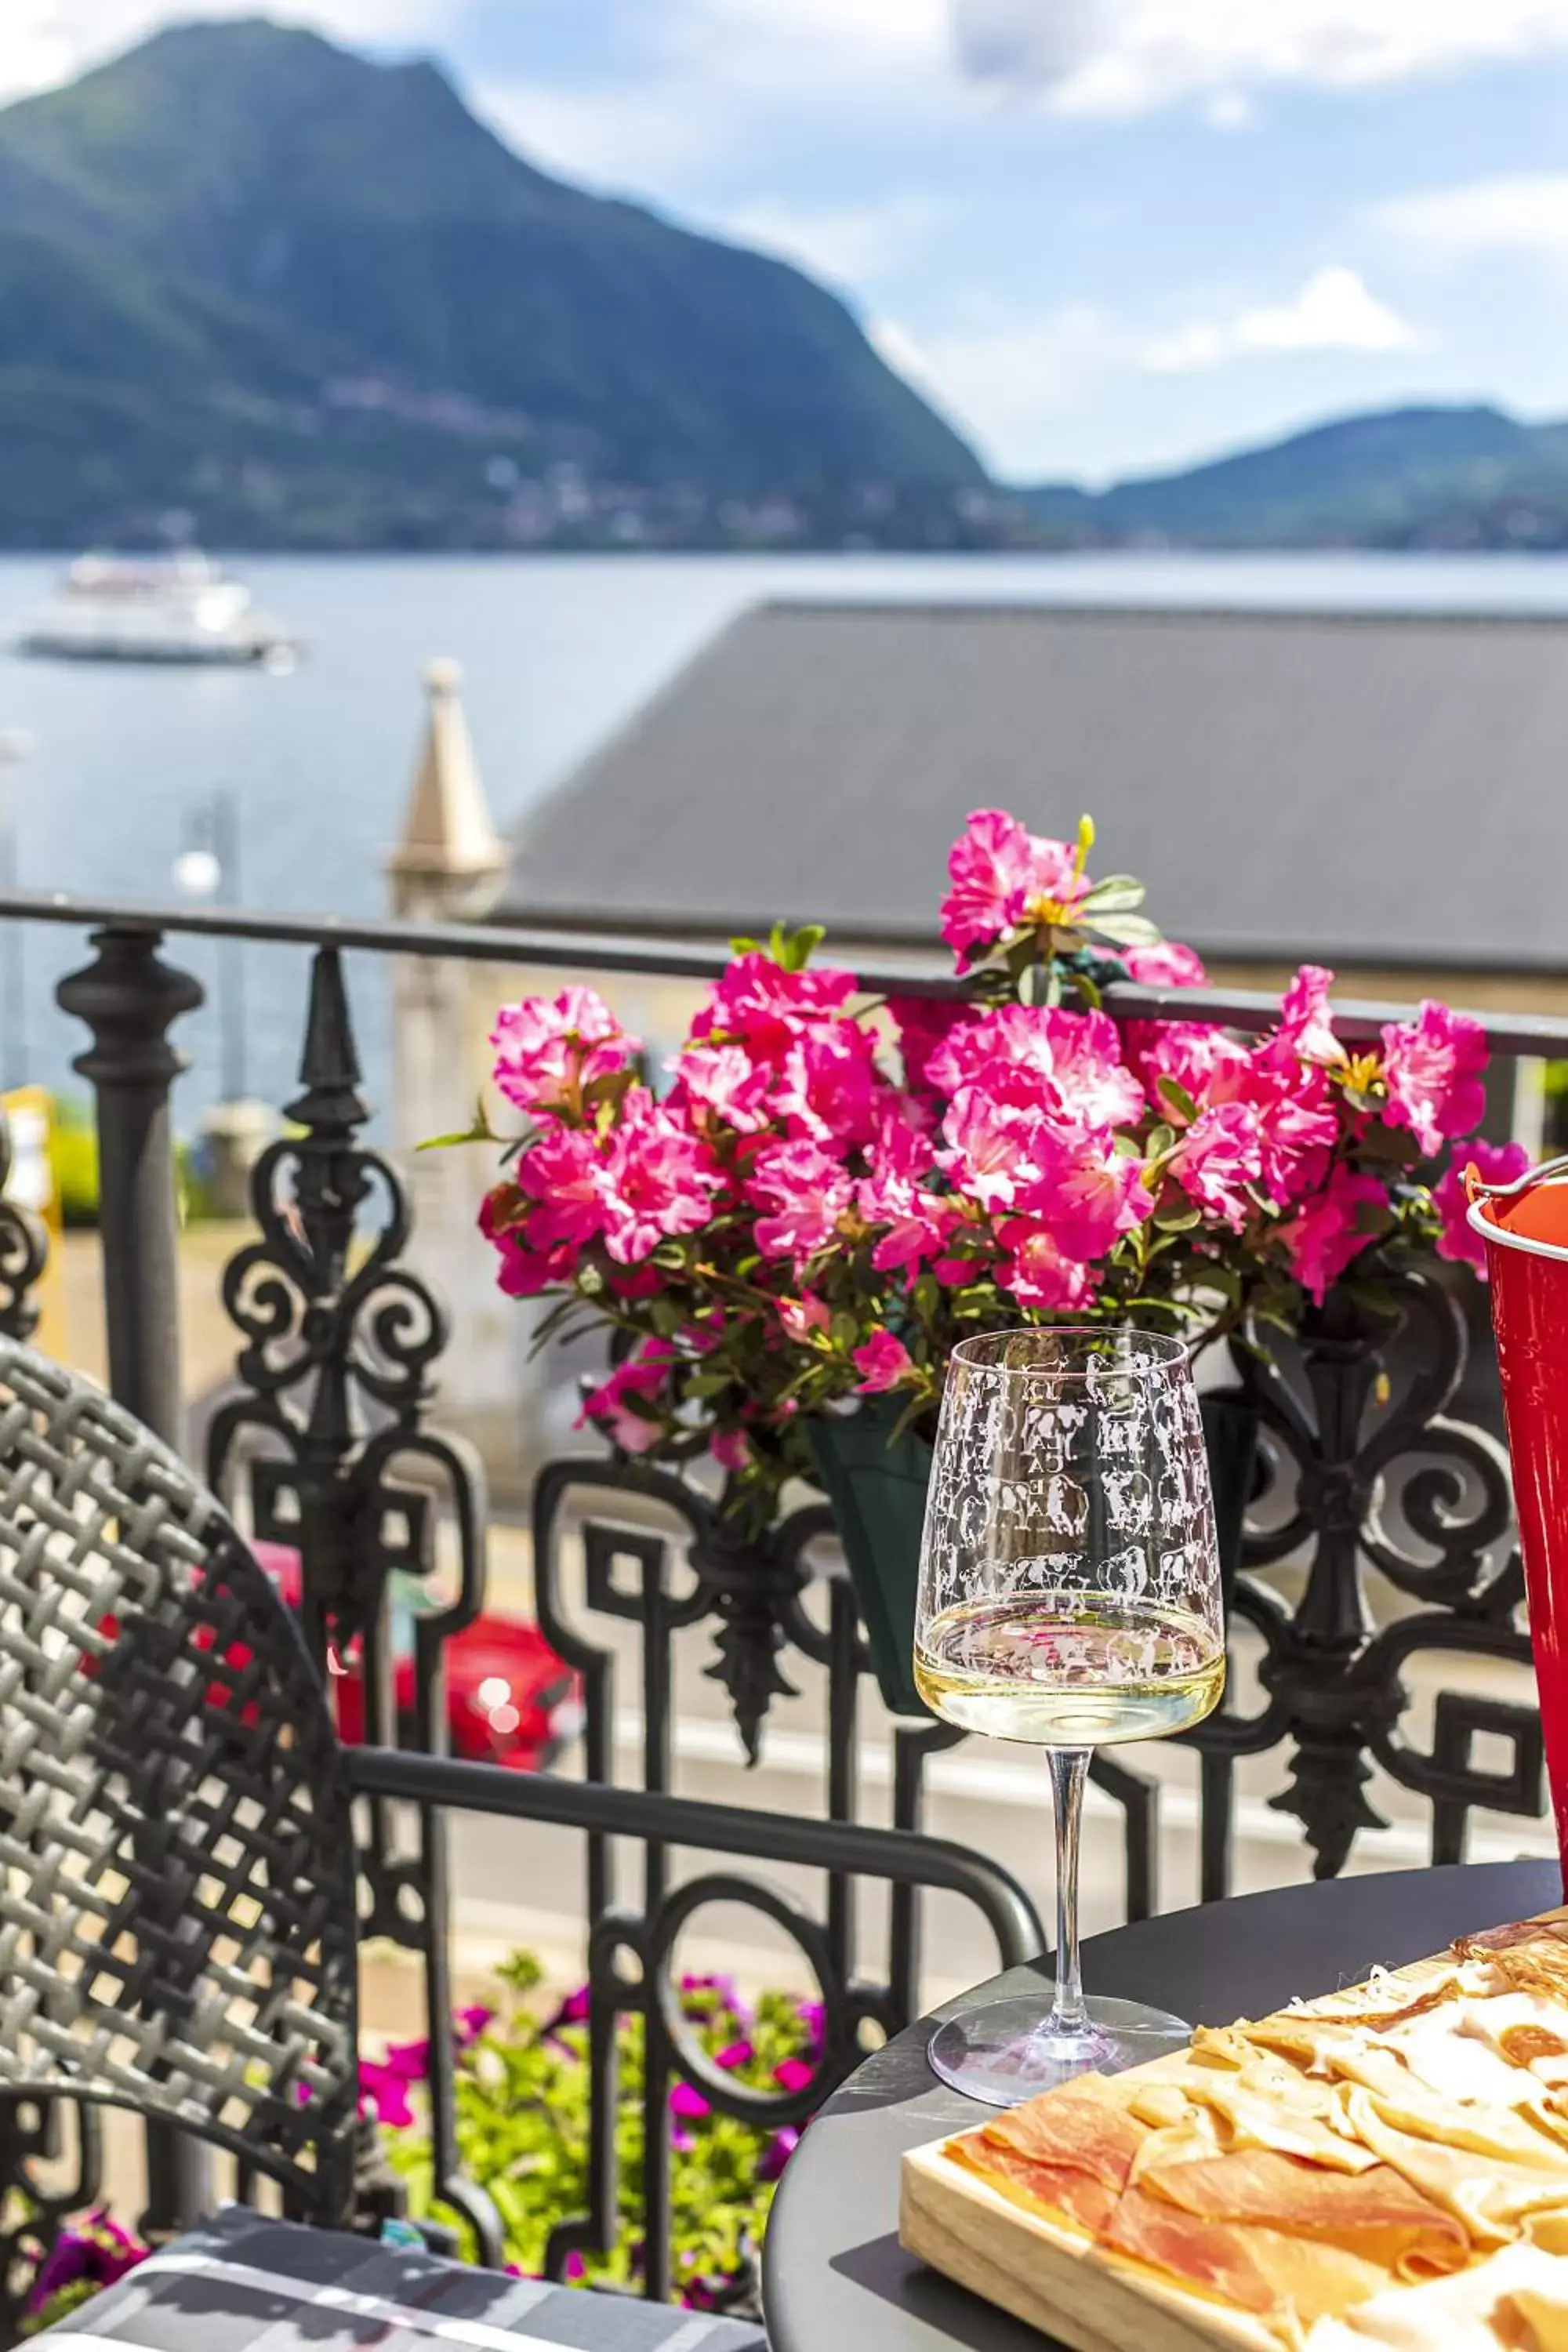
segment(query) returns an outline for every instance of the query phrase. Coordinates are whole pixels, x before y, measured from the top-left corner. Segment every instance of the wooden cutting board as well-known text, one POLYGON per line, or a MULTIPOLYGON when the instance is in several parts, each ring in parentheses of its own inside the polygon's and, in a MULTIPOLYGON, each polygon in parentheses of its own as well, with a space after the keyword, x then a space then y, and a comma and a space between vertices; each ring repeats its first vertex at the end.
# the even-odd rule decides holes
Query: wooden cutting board
MULTIPOLYGON (((1279 2338, 1254 2320, 1122 2264, 1083 2238, 1023 2210, 942 2153, 945 2138, 906 2153, 902 2159, 900 2239, 905 2249, 952 2280, 1040 2330, 1049 2342, 1076 2352, 1279 2352, 1279 2338)), ((1413 1991, 1451 1962, 1445 1953, 1389 1973, 1413 1991)), ((1136 2079, 1148 2082, 1185 2063, 1184 2051, 1134 2071, 1136 2079)), ((1540 1916, 1557 1920, 1568 1916, 1567 1907, 1540 1916)), ((977 2105, 972 2126, 977 2128, 986 2112, 977 2105)), ((1564 2158, 1564 2202, 1568 2205, 1568 2160, 1564 2158)))

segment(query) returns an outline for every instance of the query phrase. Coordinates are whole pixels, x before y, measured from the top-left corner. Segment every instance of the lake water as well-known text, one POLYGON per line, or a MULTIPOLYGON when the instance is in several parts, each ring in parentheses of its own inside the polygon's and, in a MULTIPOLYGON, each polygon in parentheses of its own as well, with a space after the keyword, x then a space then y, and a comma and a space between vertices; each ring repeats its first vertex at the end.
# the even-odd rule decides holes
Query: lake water
MULTIPOLYGON (((374 913, 385 908, 382 859, 395 836, 421 725, 421 670, 434 654, 458 656, 481 772, 498 821, 514 821, 734 614, 766 596, 1568 612, 1568 558, 851 557, 252 558, 239 567, 262 604, 309 642, 308 658, 290 675, 93 667, 0 658, 0 734, 25 737, 26 755, 0 772, 15 798, 19 869, 24 886, 169 901, 172 868, 195 813, 221 787, 241 806, 243 899, 255 908, 374 913)), ((244 971, 251 1089, 277 1102, 292 1079, 305 967, 299 951, 247 950, 244 971)), ((54 980, 81 956, 78 933, 34 926, 25 946, 24 1024, 29 1076, 59 1085, 83 1038, 52 1004, 54 980)), ((356 959, 351 976, 370 1095, 385 1096, 385 983, 375 960, 356 959)), ((179 1031, 194 1067, 178 1090, 183 1125, 217 1091, 217 1017, 211 1002, 179 1031)), ((58 562, 0 558, 0 641, 48 591, 58 562)), ((177 958, 212 982, 216 950, 208 942, 176 941, 177 958)))

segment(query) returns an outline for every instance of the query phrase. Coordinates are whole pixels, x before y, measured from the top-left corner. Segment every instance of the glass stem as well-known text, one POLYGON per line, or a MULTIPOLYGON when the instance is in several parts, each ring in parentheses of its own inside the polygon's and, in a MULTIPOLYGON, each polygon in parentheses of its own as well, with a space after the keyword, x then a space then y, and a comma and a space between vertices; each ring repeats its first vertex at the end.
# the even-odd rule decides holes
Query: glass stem
POLYGON ((1079 1927, 1079 1839, 1084 1790, 1090 1749, 1053 1748, 1047 1750, 1052 1780, 1055 1826, 1057 1921, 1054 1999, 1045 2031, 1051 2035, 1081 2037, 1089 2026, 1081 1983, 1079 1927))

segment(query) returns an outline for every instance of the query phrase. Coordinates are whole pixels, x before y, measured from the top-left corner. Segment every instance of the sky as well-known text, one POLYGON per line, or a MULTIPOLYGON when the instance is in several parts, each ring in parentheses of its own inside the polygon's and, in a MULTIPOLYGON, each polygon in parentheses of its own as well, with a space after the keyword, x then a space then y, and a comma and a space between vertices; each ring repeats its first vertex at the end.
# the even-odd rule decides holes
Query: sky
MULTIPOLYGON (((843 293, 881 352, 959 425, 1000 478, 1103 480, 1197 460, 1336 415, 1415 400, 1495 401, 1529 418, 1568 415, 1568 0, 289 0, 268 11, 384 56, 435 54, 484 119, 532 161, 597 190, 630 195, 686 224, 784 255, 843 293)), ((44 88, 174 18, 255 13, 255 0, 0 0, 0 97, 44 88)))

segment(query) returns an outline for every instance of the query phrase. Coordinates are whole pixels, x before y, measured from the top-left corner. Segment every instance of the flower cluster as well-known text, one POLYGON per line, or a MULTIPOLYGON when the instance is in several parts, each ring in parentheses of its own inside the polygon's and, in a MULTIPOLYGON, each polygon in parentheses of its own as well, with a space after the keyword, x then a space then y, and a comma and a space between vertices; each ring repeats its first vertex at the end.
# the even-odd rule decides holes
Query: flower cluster
MULTIPOLYGON (((497 2008, 457 2011, 453 2030, 458 2156, 464 2173, 489 2193, 503 2221, 509 2270, 538 2276, 553 2227, 587 2210, 590 2200, 589 1992, 583 1987, 542 2015, 538 1963, 519 1953, 501 1970, 504 1991, 497 2008)), ((690 2079, 676 2079, 668 2097, 671 2233, 679 2299, 694 2309, 726 2309, 754 2292, 754 2261, 774 2187, 799 2138, 795 2125, 764 2126, 729 2116, 690 2079)), ((822 2005, 773 1990, 748 2003, 730 1977, 693 1973, 678 1980, 683 2028, 716 2070, 754 2093, 795 2097, 816 2082, 825 2044, 822 2005)), ((429 2073, 426 2043, 392 2044, 382 2062, 361 2061, 362 2099, 375 2105, 392 2162, 408 2181, 412 2211, 462 2224, 436 2202, 423 2085, 429 2073)), ((643 2019, 633 2015, 619 2021, 617 2144, 625 2207, 616 2245, 607 2256, 568 2256, 567 2282, 636 2287, 644 2270, 637 2188, 643 2167, 643 2019)))
POLYGON ((152 2248, 111 2218, 107 2209, 100 2207, 62 2228, 38 2263, 25 2300, 22 2334, 32 2335, 62 2321, 87 2300, 117 2281, 146 2258, 152 2248))
POLYGON ((494 1031, 497 1087, 530 1122, 482 1219, 509 1292, 555 1297, 545 1336, 583 1311, 617 1334, 617 1361, 584 1409, 626 1453, 682 1456, 706 1446, 761 1511, 791 1472, 810 1471, 805 1423, 860 1396, 897 1392, 913 1416, 931 1412, 954 1341, 975 1331, 1049 1318, 1142 1320, 1202 1336, 1296 1321, 1346 1278, 1370 1286, 1403 1255, 1469 1255, 1456 1173, 1427 1188, 1429 1163, 1481 1118, 1486 1047, 1479 1025, 1432 1001, 1368 1038, 1341 1039, 1329 1009, 1330 971, 1304 966, 1267 1033, 1250 1036, 1174 1013, 1118 1024, 1100 1004, 1110 982, 1177 992, 1204 985, 1201 960, 1153 930, 1131 877, 1090 877, 1089 820, 1072 843, 1038 837, 1002 811, 978 811, 953 848, 941 924, 963 979, 957 994, 868 1003, 851 973, 812 966, 815 929, 738 948, 657 1087, 606 1003, 584 987, 506 1010, 494 1031))

